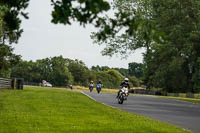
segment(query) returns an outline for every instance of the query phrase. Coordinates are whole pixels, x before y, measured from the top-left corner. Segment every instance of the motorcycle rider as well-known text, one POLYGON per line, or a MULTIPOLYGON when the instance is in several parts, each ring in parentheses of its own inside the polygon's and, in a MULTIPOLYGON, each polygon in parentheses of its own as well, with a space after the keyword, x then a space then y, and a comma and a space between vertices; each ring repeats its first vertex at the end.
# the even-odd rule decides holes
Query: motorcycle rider
POLYGON ((96 89, 99 94, 103 85, 100 79, 97 83, 96 88, 96 89))
MULTIPOLYGON (((130 89, 130 86, 128 82, 129 80, 130 79, 126 78, 124 80, 120 85, 120 90, 119 90, 116 98, 120 97, 119 96, 119 94, 121 90, 124 86, 127 86, 128 90, 130 89)), ((129 95, 128 93, 127 95, 129 95)))
POLYGON ((89 88, 90 92, 92 92, 94 85, 93 81, 91 80, 89 84, 89 88))
POLYGON ((71 90, 73 89, 73 85, 71 83, 70 86, 69 86, 71 90))

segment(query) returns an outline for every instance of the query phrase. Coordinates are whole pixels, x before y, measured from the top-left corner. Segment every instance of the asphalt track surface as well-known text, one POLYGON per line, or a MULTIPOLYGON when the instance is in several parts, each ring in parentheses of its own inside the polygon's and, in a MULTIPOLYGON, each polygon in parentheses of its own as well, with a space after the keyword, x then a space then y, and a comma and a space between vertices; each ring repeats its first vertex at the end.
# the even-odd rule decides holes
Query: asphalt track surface
POLYGON ((195 104, 188 102, 184 101, 165 98, 161 98, 157 97, 140 95, 129 95, 128 100, 123 103, 122 105, 117 103, 116 94, 106 93, 97 94, 96 92, 91 92, 93 93, 87 92, 82 92, 87 95, 96 101, 113 107, 133 113, 143 115, 148 117, 166 122, 177 126, 185 129, 193 131, 195 133, 200 133, 200 104, 195 104))

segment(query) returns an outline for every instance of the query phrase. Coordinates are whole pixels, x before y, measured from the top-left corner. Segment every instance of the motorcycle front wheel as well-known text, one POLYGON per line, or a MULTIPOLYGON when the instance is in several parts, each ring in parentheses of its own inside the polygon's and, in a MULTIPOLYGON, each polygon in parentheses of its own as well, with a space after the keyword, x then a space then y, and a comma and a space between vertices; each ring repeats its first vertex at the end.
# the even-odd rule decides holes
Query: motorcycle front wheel
POLYGON ((118 101, 119 104, 123 104, 123 97, 121 96, 119 96, 118 101))

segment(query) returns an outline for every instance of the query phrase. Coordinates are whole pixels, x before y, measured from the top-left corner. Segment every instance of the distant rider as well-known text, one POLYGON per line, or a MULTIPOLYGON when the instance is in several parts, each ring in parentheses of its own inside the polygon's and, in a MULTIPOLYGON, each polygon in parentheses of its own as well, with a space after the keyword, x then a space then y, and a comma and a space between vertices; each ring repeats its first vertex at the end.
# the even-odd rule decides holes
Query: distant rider
POLYGON ((97 93, 100 93, 101 89, 103 85, 100 79, 97 83, 96 87, 97 93))
POLYGON ((69 86, 71 90, 73 89, 73 85, 71 83, 70 86, 69 86))
POLYGON ((130 86, 128 82, 130 81, 128 80, 130 79, 126 78, 124 80, 120 85, 120 90, 118 92, 117 99, 119 96, 119 94, 121 90, 124 86, 127 86, 128 90, 130 89, 130 86))
POLYGON ((91 80, 89 84, 89 88, 90 92, 92 92, 94 85, 93 81, 91 80))

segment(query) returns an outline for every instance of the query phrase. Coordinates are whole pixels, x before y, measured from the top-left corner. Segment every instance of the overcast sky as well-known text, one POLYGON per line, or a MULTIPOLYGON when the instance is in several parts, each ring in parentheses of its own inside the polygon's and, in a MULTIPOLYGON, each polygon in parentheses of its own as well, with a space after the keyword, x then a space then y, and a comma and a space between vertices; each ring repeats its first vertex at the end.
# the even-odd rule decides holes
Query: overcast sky
POLYGON ((92 40, 90 38, 90 34, 96 30, 93 26, 89 25, 85 28, 82 27, 75 23, 74 22, 72 26, 56 25, 51 23, 51 12, 52 8, 50 4, 50 0, 30 0, 30 4, 27 10, 30 18, 27 20, 23 20, 22 27, 24 31, 21 38, 20 37, 19 43, 15 45, 15 53, 22 55, 22 59, 27 60, 32 60, 34 61, 38 59, 42 59, 48 57, 60 56, 61 54, 64 58, 77 59, 81 60, 89 67, 96 65, 114 67, 119 67, 128 68, 128 62, 142 62, 142 50, 137 50, 134 54, 129 56, 129 58, 121 60, 121 58, 116 56, 108 57, 102 56, 100 52, 103 48, 103 46, 99 46, 96 44, 92 44, 92 40))

